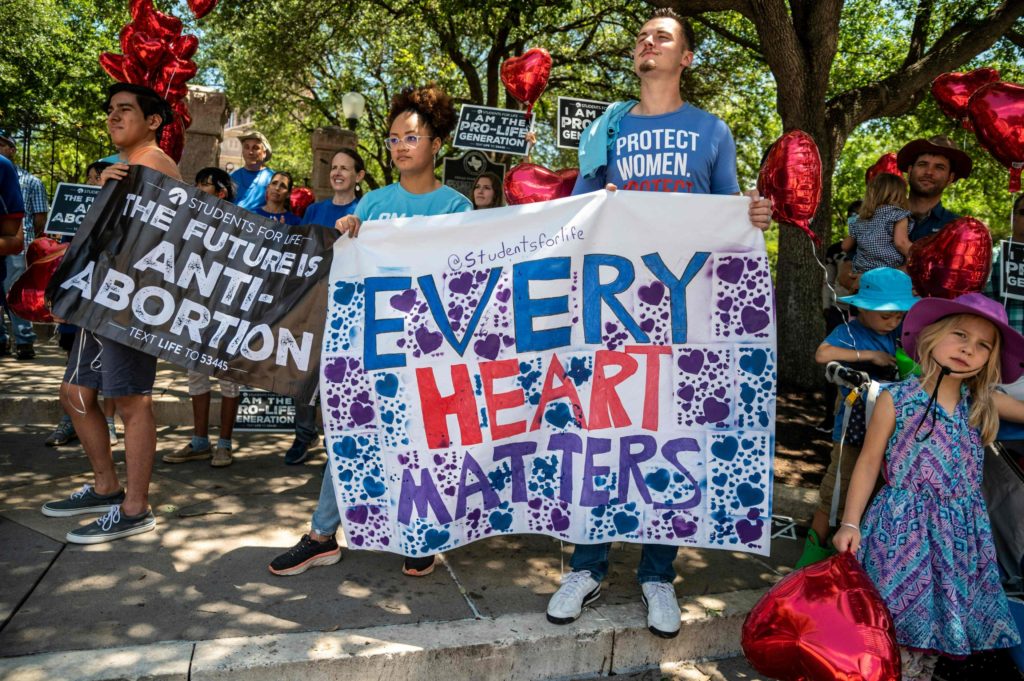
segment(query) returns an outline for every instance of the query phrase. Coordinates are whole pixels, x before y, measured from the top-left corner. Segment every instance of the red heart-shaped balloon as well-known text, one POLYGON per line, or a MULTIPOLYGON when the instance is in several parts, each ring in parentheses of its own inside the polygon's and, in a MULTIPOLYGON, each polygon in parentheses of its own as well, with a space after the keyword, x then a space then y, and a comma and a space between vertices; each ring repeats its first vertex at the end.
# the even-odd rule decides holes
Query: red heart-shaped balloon
POLYGON ((998 82, 983 86, 971 98, 968 104, 968 114, 973 125, 979 143, 989 151, 996 159, 1010 170, 1010 183, 1009 192, 1014 193, 1020 191, 1021 172, 1024 167, 1024 87, 1012 83, 998 82))
POLYGON ((520 56, 507 58, 500 68, 500 76, 503 83, 515 99, 527 105, 527 114, 531 113, 533 106, 545 89, 549 78, 553 60, 547 50, 543 48, 532 48, 520 56))
POLYGON ((174 113, 181 118, 183 128, 186 130, 191 127, 192 119, 186 99, 180 99, 171 103, 171 106, 174 113))
POLYGON ((809 227, 809 222, 817 210, 821 195, 821 160, 817 146, 812 137, 801 130, 793 130, 786 133, 775 142, 769 150, 760 170, 757 187, 761 195, 772 200, 773 219, 780 223, 795 225, 820 245, 819 239, 809 227))
POLYGON ((197 36, 190 34, 185 34, 175 41, 171 51, 173 52, 175 56, 182 60, 189 60, 194 56, 197 50, 199 43, 197 36))
POLYGON ((171 56, 160 68, 155 80, 154 89, 160 92, 169 85, 183 85, 189 80, 194 77, 197 72, 197 66, 192 60, 182 60, 171 56))
POLYGON ((135 29, 147 36, 161 39, 172 42, 181 35, 182 21, 176 17, 165 14, 155 9, 152 0, 131 0, 129 7, 135 29))
POLYGON ((180 161, 183 152, 184 142, 184 128, 181 118, 175 114, 173 121, 162 128, 158 144, 161 149, 177 163, 180 161))
POLYGON ((783 681, 832 681, 839 679, 866 681, 897 681, 901 675, 900 655, 892 619, 879 593, 852 553, 844 552, 789 574, 764 595, 747 616, 742 629, 741 646, 748 661, 760 674, 783 681))
POLYGON ((931 91, 939 107, 946 115, 962 124, 965 129, 972 129, 967 110, 969 100, 978 89, 985 85, 999 80, 1001 74, 994 68, 980 68, 969 72, 958 72, 946 73, 939 76, 932 82, 931 91))
POLYGON ((504 179, 504 190, 507 203, 511 205, 518 205, 552 200, 570 195, 578 176, 578 169, 573 168, 554 171, 534 163, 525 163, 514 166, 506 173, 504 179))
POLYGON ((33 240, 27 250, 26 256, 27 268, 14 283, 6 298, 13 313, 31 322, 50 323, 54 321, 45 303, 45 291, 53 275, 60 263, 68 246, 48 237, 40 237, 33 240))
POLYGON ((907 270, 919 295, 951 299, 966 293, 981 291, 989 279, 992 262, 992 241, 991 234, 986 225, 975 218, 964 216, 949 223, 936 233, 914 242, 911 248, 907 265, 907 270))
POLYGON ((125 53, 129 58, 133 58, 143 65, 146 71, 152 71, 169 59, 174 58, 167 49, 167 45, 164 41, 157 39, 150 39, 138 32, 129 35, 127 49, 125 53))
POLYGON ((290 200, 291 212, 301 218, 304 214, 309 205, 315 202, 315 195, 311 189, 307 187, 298 187, 293 189, 290 195, 290 200))
POLYGON ((219 0, 188 0, 188 4, 191 10, 197 19, 201 19, 213 9, 219 0))
POLYGON ((900 171, 897 160, 897 154, 894 152, 889 152, 882 155, 865 173, 865 183, 870 184, 871 180, 879 174, 891 174, 903 179, 903 173, 900 171))
POLYGON ((102 68, 115 80, 120 82, 124 82, 128 79, 125 74, 124 65, 124 55, 107 52, 102 52, 99 57, 99 62, 102 68))

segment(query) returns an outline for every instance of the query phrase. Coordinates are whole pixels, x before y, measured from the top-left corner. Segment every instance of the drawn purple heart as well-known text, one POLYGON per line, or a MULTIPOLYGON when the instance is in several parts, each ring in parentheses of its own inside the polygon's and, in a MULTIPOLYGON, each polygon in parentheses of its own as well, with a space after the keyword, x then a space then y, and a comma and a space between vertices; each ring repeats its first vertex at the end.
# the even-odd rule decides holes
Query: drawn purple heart
POLYGON ((735 525, 737 535, 741 542, 746 543, 751 543, 759 539, 763 533, 764 525, 764 521, 760 519, 752 521, 745 519, 741 519, 735 525))
POLYGON ((449 283, 449 287, 452 292, 460 294, 468 294, 472 288, 473 282, 473 275, 469 272, 464 272, 458 276, 453 278, 449 283))
POLYGON ((677 394, 683 401, 688 403, 694 398, 695 392, 694 386, 690 385, 684 385, 679 389, 677 394))
POLYGON ((716 423, 724 421, 729 415, 729 405, 725 403, 710 397, 704 400, 703 408, 704 415, 709 423, 716 423))
POLYGON ((500 351, 501 345, 500 337, 496 334, 488 334, 485 338, 475 341, 474 346, 474 350, 478 356, 491 360, 496 359, 500 351))
POLYGON ((511 289, 505 288, 500 288, 494 296, 502 303, 507 303, 511 296, 511 289))
POLYGON ((717 275, 720 279, 729 283, 734 284, 738 282, 744 273, 744 262, 740 259, 731 259, 730 261, 719 266, 716 271, 717 275))
POLYGON ((374 417, 374 410, 372 405, 355 402, 350 405, 349 412, 354 423, 358 426, 364 425, 370 422, 374 417))
POLYGON ((655 326, 655 319, 646 319, 641 322, 640 327, 645 333, 650 333, 654 330, 655 326))
POLYGON ((425 326, 420 326, 415 332, 415 337, 418 344, 423 353, 428 354, 438 349, 442 343, 443 337, 441 333, 429 331, 425 326))
POLYGON ((454 321, 460 320, 463 314, 464 310, 463 306, 459 305, 454 305, 448 312, 448 318, 454 321))
POLYGON ((408 289, 402 293, 395 295, 390 298, 390 304, 393 308, 402 312, 410 312, 416 301, 416 291, 413 289, 408 289))
POLYGON ((354 507, 350 507, 346 509, 346 519, 352 523, 357 524, 364 524, 368 518, 368 507, 364 506, 356 506, 354 507))
POLYGON ((719 300, 716 304, 719 310, 726 312, 730 310, 732 306, 733 300, 731 297, 727 296, 719 300))
POLYGON ((337 358, 325 364, 324 373, 328 381, 335 383, 341 383, 346 375, 348 367, 345 358, 337 358))
POLYGON ((686 373, 695 374, 699 373, 704 363, 704 355, 702 351, 698 350, 694 350, 685 355, 681 353, 677 362, 680 369, 686 373))
POLYGON ((658 305, 661 301, 665 292, 665 287, 661 282, 656 281, 647 286, 641 286, 638 290, 638 296, 640 300, 652 306, 658 305))
POLYGON ((746 259, 746 265, 747 269, 751 271, 755 270, 758 266, 758 260, 754 259, 746 259))
POLYGON ((340 402, 340 396, 336 395, 332 395, 328 398, 327 402, 330 407, 335 408, 339 406, 340 402))
POLYGON ((543 504, 543 500, 538 497, 534 497, 528 501, 528 506, 533 509, 537 510, 541 508, 543 504))
POLYGON ((767 327, 770 322, 770 318, 768 314, 762 310, 748 306, 743 309, 741 313, 741 322, 746 333, 755 333, 767 327))
POLYGON ((696 534, 698 527, 696 522, 690 520, 683 516, 674 516, 672 519, 672 525, 673 531, 678 538, 684 538, 696 534))
POLYGON ((763 294, 752 299, 751 303, 756 306, 762 306, 766 303, 766 298, 763 294))
POLYGON ((552 525, 555 531, 560 532, 565 531, 570 525, 570 519, 557 508, 552 510, 551 515, 552 525))

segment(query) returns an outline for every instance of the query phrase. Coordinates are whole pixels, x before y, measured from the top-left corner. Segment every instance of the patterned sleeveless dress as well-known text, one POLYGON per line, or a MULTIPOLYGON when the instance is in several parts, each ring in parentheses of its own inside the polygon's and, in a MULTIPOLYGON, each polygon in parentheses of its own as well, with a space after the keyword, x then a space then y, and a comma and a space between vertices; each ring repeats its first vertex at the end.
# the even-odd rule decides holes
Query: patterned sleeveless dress
POLYGON ((984 451, 979 432, 968 425, 969 400, 965 386, 953 416, 938 405, 933 432, 920 444, 913 434, 923 416, 926 420, 919 433, 926 433, 932 425, 930 415, 924 415, 929 396, 914 377, 886 387, 895 403, 896 427, 886 450, 884 475, 886 484, 872 503, 863 521, 862 540, 858 557, 879 590, 894 619, 899 645, 963 657, 974 651, 1015 646, 1021 641, 1001 586, 987 508, 981 493, 984 451))

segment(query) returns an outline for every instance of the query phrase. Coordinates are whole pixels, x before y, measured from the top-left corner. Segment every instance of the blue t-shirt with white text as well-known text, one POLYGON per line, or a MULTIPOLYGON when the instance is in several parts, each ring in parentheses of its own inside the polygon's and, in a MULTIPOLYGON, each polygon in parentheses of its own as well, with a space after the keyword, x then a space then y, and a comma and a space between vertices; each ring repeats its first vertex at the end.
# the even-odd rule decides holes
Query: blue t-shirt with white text
POLYGON ((258 171, 251 171, 241 166, 229 175, 236 186, 236 205, 244 209, 252 211, 264 205, 266 200, 265 196, 266 188, 274 175, 274 171, 268 168, 263 168, 258 171))
POLYGON ((300 222, 301 225, 313 224, 333 228, 337 220, 353 213, 359 202, 358 198, 346 204, 338 205, 333 203, 332 198, 309 205, 300 222))
POLYGON ((573 191, 574 195, 595 191, 610 183, 627 190, 674 192, 727 195, 739 193, 735 145, 729 127, 719 118, 685 102, 679 109, 669 113, 651 116, 627 114, 620 121, 617 134, 608 149, 608 165, 593 178, 579 177, 573 191))
POLYGON ((471 202, 459 192, 445 185, 425 194, 413 194, 405 190, 398 181, 390 185, 371 191, 362 198, 354 213, 361 221, 421 216, 431 216, 471 211, 473 207, 471 202))

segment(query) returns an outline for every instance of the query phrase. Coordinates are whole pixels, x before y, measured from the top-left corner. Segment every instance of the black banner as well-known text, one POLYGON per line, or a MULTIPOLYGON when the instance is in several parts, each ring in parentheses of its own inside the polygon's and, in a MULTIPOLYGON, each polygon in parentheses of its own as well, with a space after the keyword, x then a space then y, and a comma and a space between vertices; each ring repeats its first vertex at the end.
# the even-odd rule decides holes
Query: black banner
POLYGON ((48 234, 73 236, 78 230, 100 190, 98 186, 67 183, 59 183, 56 188, 44 230, 48 234))
POLYGON ((289 227, 249 212, 147 168, 133 165, 126 179, 107 183, 83 222, 47 291, 55 316, 102 336, 193 370, 291 397, 308 404, 316 392, 332 249, 338 233, 318 226, 289 227))
POLYGON ((1024 300, 1024 242, 1015 242, 1004 240, 1001 244, 1001 255, 1000 259, 1002 292, 1006 297, 1020 300, 1024 300))
POLYGON ((240 390, 240 399, 238 411, 235 422, 235 431, 256 432, 290 432, 294 431, 295 413, 295 402, 291 397, 279 395, 260 390, 252 390, 244 388, 240 390))

